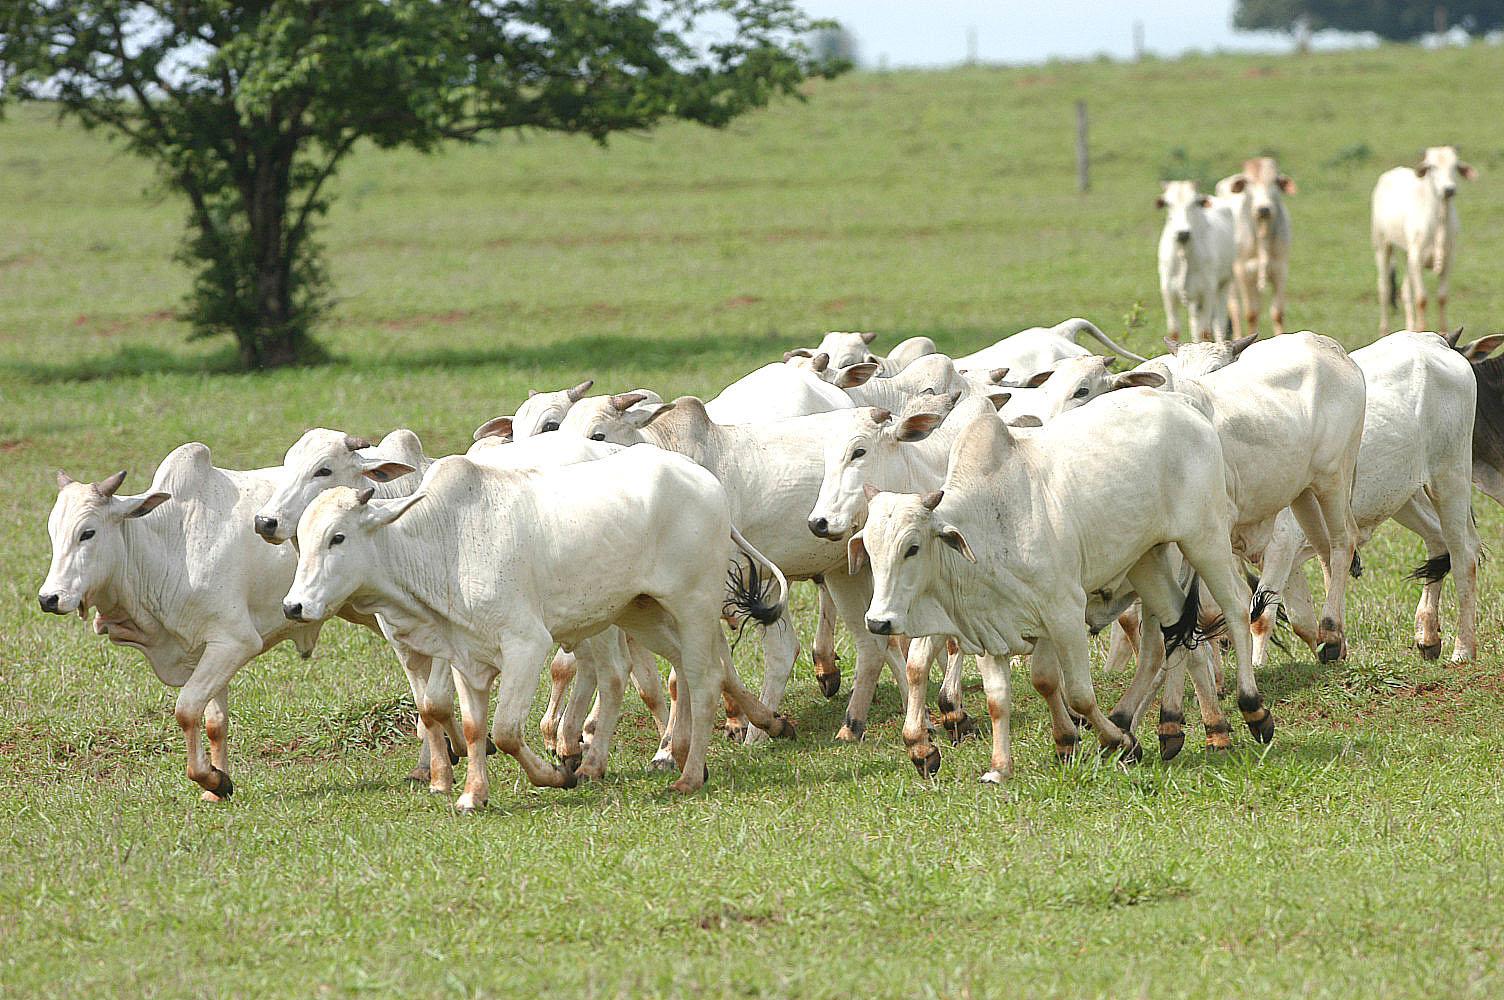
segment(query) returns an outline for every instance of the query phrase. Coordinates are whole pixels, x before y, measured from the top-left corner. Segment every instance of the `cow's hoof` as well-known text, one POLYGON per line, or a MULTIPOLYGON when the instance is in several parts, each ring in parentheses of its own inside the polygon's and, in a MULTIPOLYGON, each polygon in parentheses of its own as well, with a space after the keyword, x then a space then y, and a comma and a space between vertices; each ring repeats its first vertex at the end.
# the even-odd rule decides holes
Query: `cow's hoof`
POLYGON ((566 770, 572 772, 576 770, 582 762, 583 756, 583 752, 576 752, 576 753, 565 756, 560 759, 560 766, 566 770))
POLYGON ((562 783, 559 787, 565 790, 571 790, 578 786, 580 779, 574 767, 568 766, 564 766, 564 778, 562 783))
POLYGON ((674 761, 671 755, 666 754, 655 755, 648 764, 646 769, 651 772, 667 772, 677 770, 677 766, 674 761))
POLYGON ((1322 643, 1318 649, 1318 657, 1320 662, 1327 663, 1335 662, 1341 659, 1343 654, 1341 641, 1322 643))
POLYGON ((861 742, 864 738, 865 730, 865 722, 848 718, 836 735, 836 739, 842 742, 851 743, 861 742))
POLYGON ((446 749, 451 766, 457 765, 462 758, 456 752, 453 744, 446 733, 444 739, 446 749))
POLYGON ((977 731, 976 721, 963 712, 958 718, 945 722, 944 726, 953 745, 959 745, 968 738, 976 735, 977 731))
POLYGON ((1225 752, 1231 750, 1231 729, 1227 722, 1214 723, 1206 728, 1206 736, 1205 749, 1210 752, 1225 752))
POLYGON ((229 775, 223 771, 211 766, 211 774, 218 776, 218 785, 209 793, 215 796, 214 801, 222 801, 230 798, 234 792, 234 786, 229 775))
POLYGON ((1185 741, 1184 732, 1160 733, 1159 740, 1161 760, 1167 762, 1173 760, 1183 749, 1185 741))
POLYGON ((488 735, 486 746, 486 756, 495 756, 499 751, 499 749, 492 739, 488 735))
POLYGON ((431 780, 431 772, 430 768, 415 767, 409 774, 406 779, 409 782, 416 784, 428 784, 431 780))
POLYGON ((457 799, 454 807, 456 812, 462 815, 473 815, 485 806, 485 800, 478 800, 473 798, 469 793, 464 793, 457 799))
POLYGON ((747 736, 747 727, 741 722, 735 722, 728 720, 725 728, 725 732, 728 740, 738 743, 745 743, 747 736))
POLYGON ((817 675, 816 680, 821 693, 828 699, 834 699, 839 693, 841 685, 841 675, 839 671, 817 675))
POLYGON ((1245 720, 1251 733, 1257 742, 1264 744, 1270 744, 1274 736, 1275 724, 1271 713, 1266 709, 1262 709, 1262 717, 1258 718, 1245 720))
POLYGON ((1418 644, 1417 647, 1423 660, 1432 661, 1438 660, 1441 653, 1442 645, 1440 641, 1434 644, 1418 644))
POLYGON ((994 769, 986 772, 981 775, 979 779, 980 783, 1000 786, 1005 784, 1009 775, 1006 772, 994 769))
POLYGON ((1124 733, 1127 743, 1118 747, 1108 748, 1109 753, 1116 749, 1120 754, 1119 760, 1125 764, 1138 764, 1142 759, 1143 753, 1141 743, 1130 733, 1124 733))
POLYGON ((768 731, 768 735, 776 739, 789 740, 797 740, 797 733, 795 725, 784 715, 775 713, 772 723, 768 731))
POLYGON ((1056 738, 1054 742, 1055 754, 1058 762, 1063 763, 1070 761, 1075 755, 1079 747, 1080 741, 1079 734, 1072 733, 1063 737, 1056 738))
POLYGON ((932 746, 923 756, 911 755, 911 761, 922 778, 933 778, 938 772, 941 765, 941 755, 938 749, 932 746))

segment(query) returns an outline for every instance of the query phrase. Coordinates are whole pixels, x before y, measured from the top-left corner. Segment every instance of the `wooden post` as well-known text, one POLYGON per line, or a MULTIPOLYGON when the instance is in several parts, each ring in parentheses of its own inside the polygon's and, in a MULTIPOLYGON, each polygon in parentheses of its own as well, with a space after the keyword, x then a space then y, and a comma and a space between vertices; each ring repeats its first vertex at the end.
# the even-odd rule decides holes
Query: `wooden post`
POLYGON ((1144 23, 1140 20, 1133 21, 1133 57, 1135 62, 1142 62, 1145 52, 1145 46, 1144 23))
POLYGON ((969 26, 966 31, 966 66, 975 66, 978 61, 978 34, 976 26, 969 26))
POLYGON ((1085 193, 1089 191, 1089 160, 1087 114, 1087 108, 1085 100, 1078 100, 1075 105, 1076 117, 1076 153, 1078 192, 1085 193))

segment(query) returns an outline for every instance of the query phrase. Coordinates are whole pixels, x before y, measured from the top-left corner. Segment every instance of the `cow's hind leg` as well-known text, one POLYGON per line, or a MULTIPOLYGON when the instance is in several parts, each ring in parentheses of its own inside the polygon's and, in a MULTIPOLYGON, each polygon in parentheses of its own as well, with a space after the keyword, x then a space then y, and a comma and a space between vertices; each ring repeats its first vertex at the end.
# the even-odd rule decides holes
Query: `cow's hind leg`
POLYGON ((550 752, 557 752, 557 738, 560 719, 565 710, 565 700, 576 673, 575 655, 562 649, 557 650, 549 665, 550 690, 548 702, 539 723, 540 731, 545 749, 550 752))
POLYGON ((836 651, 835 625, 838 614, 834 601, 822 578, 816 578, 815 583, 818 595, 818 621, 811 654, 815 672, 816 681, 820 691, 827 699, 833 699, 840 692, 841 674, 836 651))
MULTIPOLYGON (((776 709, 780 705, 800 650, 800 644, 792 624, 791 616, 785 616, 772 625, 763 628, 764 675, 760 703, 770 709, 776 709)), ((769 733, 754 722, 747 725, 744 742, 754 744, 767 741, 769 733)), ((734 666, 730 665, 728 652, 728 671, 734 676, 734 666)), ((738 676, 735 683, 741 683, 738 676)), ((723 635, 721 644, 725 645, 723 635)), ((739 699, 733 698, 735 704, 739 699)))
POLYGON ((213 763, 203 751, 200 739, 200 728, 209 705, 228 685, 231 678, 243 665, 260 652, 261 645, 259 637, 248 637, 240 640, 226 639, 208 643, 188 681, 179 692, 175 707, 175 717, 184 734, 187 754, 187 776, 204 790, 204 800, 217 802, 230 797, 233 792, 233 784, 227 771, 213 763))
POLYGON ((988 712, 992 723, 992 750, 989 770, 981 776, 981 782, 1000 785, 1013 774, 1010 725, 1011 713, 1011 673, 1008 660, 985 654, 976 658, 986 694, 988 712))

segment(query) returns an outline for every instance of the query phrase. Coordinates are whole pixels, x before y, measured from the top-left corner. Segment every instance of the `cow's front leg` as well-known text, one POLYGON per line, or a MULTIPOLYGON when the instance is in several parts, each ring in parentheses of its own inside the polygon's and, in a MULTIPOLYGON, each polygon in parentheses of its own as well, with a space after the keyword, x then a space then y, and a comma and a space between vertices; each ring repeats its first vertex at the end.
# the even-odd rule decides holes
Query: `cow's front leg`
POLYGON ((927 693, 931 666, 944 642, 938 637, 922 637, 911 644, 906 666, 905 716, 902 734, 911 761, 922 777, 930 777, 939 771, 941 760, 940 752, 933 744, 927 716, 927 693))
MULTIPOLYGON (((775 711, 780 705, 800 650, 799 642, 789 617, 785 616, 774 624, 763 628, 764 676, 760 701, 768 708, 775 711)), ((769 734, 754 724, 749 724, 746 731, 745 742, 749 744, 763 743, 769 739, 769 734)), ((734 670, 734 664, 728 663, 728 669, 734 670)))
MULTIPOLYGON (((668 771, 677 769, 677 765, 673 752, 673 747, 676 736, 684 725, 684 712, 680 697, 677 670, 671 667, 667 685, 670 704, 666 729, 661 737, 659 748, 648 765, 648 770, 668 771)), ((688 731, 683 729, 683 738, 687 750, 688 731)))
MULTIPOLYGON (((229 766, 227 742, 228 728, 228 688, 222 688, 210 701, 206 708, 205 719, 205 731, 210 747, 210 758, 212 766, 227 775, 229 766)), ((217 802, 222 800, 221 796, 211 791, 205 791, 201 797, 206 801, 217 802)))
POLYGON ((560 648, 551 660, 549 669, 550 685, 549 699, 539 723, 540 731, 545 749, 551 752, 557 752, 560 720, 565 710, 566 699, 576 673, 575 655, 560 648))
POLYGON ((1083 593, 1069 618, 1063 616, 1047 624, 1047 638, 1036 644, 1036 656, 1040 643, 1052 647, 1058 661, 1067 706, 1075 713, 1088 721, 1096 732, 1104 751, 1120 750, 1124 761, 1136 761, 1142 753, 1132 733, 1121 728, 1103 712, 1097 702, 1091 680, 1089 648, 1084 624, 1085 602, 1083 593))
POLYGON ((1031 684, 1044 700, 1050 713, 1055 752, 1057 759, 1063 762, 1073 757, 1079 745, 1080 739, 1076 723, 1067 709, 1063 698, 1061 675, 1053 649, 1048 642, 1036 644, 1029 661, 1031 684))
POLYGON ((836 649, 835 621, 838 613, 834 602, 821 577, 815 580, 818 596, 818 613, 817 626, 811 654, 814 667, 817 685, 825 698, 832 699, 840 692, 841 674, 836 649))
POLYGON ((965 656, 955 638, 945 638, 943 646, 946 656, 946 667, 941 683, 938 700, 940 720, 953 744, 959 744, 976 733, 976 725, 965 710, 963 699, 963 670, 965 656))
POLYGON ((983 783, 1000 784, 1013 775, 1010 726, 1011 710, 1011 674, 1007 660, 984 654, 977 657, 978 668, 982 675, 989 715, 992 723, 992 750, 989 770, 980 777, 983 783))
POLYGON ((212 641, 206 647, 188 681, 179 693, 175 707, 175 717, 184 734, 187 754, 187 776, 204 790, 205 801, 218 802, 230 797, 234 789, 229 773, 210 760, 203 750, 200 739, 200 727, 211 702, 226 689, 231 678, 243 665, 260 652, 261 644, 259 637, 212 641))

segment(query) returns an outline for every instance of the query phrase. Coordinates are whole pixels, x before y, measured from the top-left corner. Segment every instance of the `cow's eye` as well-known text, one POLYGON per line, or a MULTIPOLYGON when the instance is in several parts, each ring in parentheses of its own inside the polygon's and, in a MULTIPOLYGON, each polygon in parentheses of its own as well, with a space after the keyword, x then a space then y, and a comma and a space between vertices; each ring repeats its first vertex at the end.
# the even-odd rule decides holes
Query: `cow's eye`
POLYGON ((332 470, 327 467, 321 467, 313 473, 313 478, 327 477, 332 475, 332 470))
POLYGON ((345 541, 345 535, 342 533, 335 533, 331 538, 329 543, 330 547, 338 545, 345 541))
POLYGON ((606 440, 604 432, 598 432, 590 435, 590 440, 594 441, 603 442, 606 440))
POLYGON ((1084 386, 1079 387, 1073 395, 1073 398, 1078 398, 1076 399, 1085 398, 1088 394, 1089 390, 1088 386, 1082 385, 1084 386))
POLYGON ((866 454, 866 449, 862 448, 858 448, 853 451, 851 456, 852 460, 858 459, 862 457, 866 454))
POLYGON ((904 558, 912 557, 918 554, 919 550, 919 545, 917 544, 911 544, 904 554, 904 558))
POLYGON ((79 542, 87 541, 95 536, 95 530, 91 528, 86 528, 79 534, 79 542))
POLYGON ((560 425, 558 421, 549 421, 544 423, 541 429, 542 432, 550 432, 559 430, 560 425))

